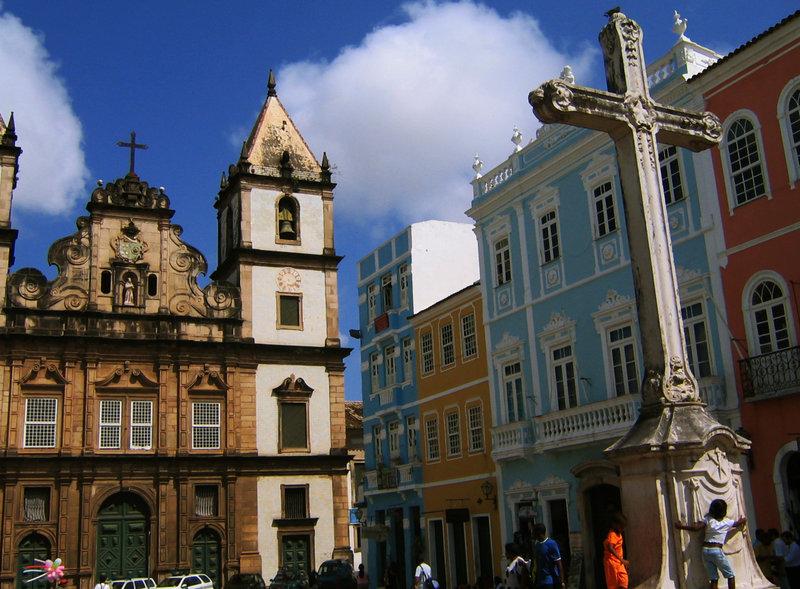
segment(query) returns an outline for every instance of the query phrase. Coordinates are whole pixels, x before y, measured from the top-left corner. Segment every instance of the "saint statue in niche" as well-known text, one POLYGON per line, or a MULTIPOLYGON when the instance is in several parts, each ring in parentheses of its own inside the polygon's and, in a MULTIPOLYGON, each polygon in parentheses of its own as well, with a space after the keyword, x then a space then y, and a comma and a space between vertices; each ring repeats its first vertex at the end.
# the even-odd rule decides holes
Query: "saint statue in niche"
POLYGON ((125 306, 135 306, 135 286, 132 279, 130 275, 125 277, 122 289, 122 304, 125 306))
POLYGON ((279 235, 280 239, 297 240, 295 205, 293 201, 289 198, 284 198, 279 202, 278 209, 278 215, 279 235))

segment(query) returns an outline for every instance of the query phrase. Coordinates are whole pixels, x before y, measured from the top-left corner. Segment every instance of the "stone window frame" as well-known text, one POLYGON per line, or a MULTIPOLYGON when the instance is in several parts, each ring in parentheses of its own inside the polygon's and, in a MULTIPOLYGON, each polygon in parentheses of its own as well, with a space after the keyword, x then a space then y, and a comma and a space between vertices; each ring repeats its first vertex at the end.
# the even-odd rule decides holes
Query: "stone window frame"
POLYGON ((686 181, 681 149, 674 145, 657 144, 659 165, 662 181, 662 189, 667 207, 688 199, 687 190, 689 186, 686 181), (663 189, 666 183, 670 188, 670 193, 673 194, 676 185, 673 181, 673 175, 668 166, 674 162, 677 167, 677 176, 681 194, 680 198, 672 198, 671 202, 667 202, 667 190, 663 189), (674 149, 674 155, 670 154, 666 158, 662 159, 662 154, 674 149), (666 178, 663 171, 666 166, 670 174, 666 178))
MULTIPOLYGON (((789 347, 797 346, 797 335, 795 329, 793 311, 792 307, 789 303, 789 294, 791 290, 787 288, 787 282, 782 275, 770 270, 765 270, 756 273, 748 280, 742 291, 742 308, 746 331, 749 355, 752 357, 762 355, 758 341, 757 327, 753 316, 755 311, 751 301, 755 288, 764 281, 771 281, 777 284, 782 290, 782 297, 780 301, 783 305, 787 323, 789 347)), ((771 326, 771 333, 774 331, 771 326)))
MULTIPOLYGON (((620 198, 617 175, 617 167, 616 160, 608 153, 597 153, 588 162, 585 169, 580 173, 581 180, 586 196, 587 207, 594 240, 605 238, 619 231, 621 227, 620 207, 618 205, 620 198), (608 230, 604 233, 600 234, 596 205, 597 196, 594 192, 607 183, 610 184, 610 192, 615 225, 614 230, 608 230)), ((539 218, 549 208, 557 208, 560 203, 556 202, 550 207, 539 205, 539 218)))
POLYGON ((735 209, 746 205, 763 197, 772 198, 766 157, 763 145, 762 128, 757 115, 749 109, 740 109, 730 114, 722 125, 721 141, 718 146, 723 172, 730 216, 734 214, 735 209), (727 135, 732 125, 740 119, 745 119, 752 124, 764 186, 764 194, 752 198, 741 203, 737 203, 736 195, 733 183, 733 174, 731 169, 727 135))
POLYGON ((439 419, 438 412, 434 411, 428 411, 423 414, 423 427, 425 435, 425 461, 429 464, 437 463, 441 461, 441 448, 439 430, 439 419), (433 427, 429 426, 432 422, 433 427))
MULTIPOLYGON (((610 334, 612 330, 630 326, 637 373, 637 383, 640 388, 643 368, 641 362, 642 354, 638 322, 635 301, 632 296, 621 294, 611 288, 607 293, 604 299, 592 315, 596 332, 599 336, 603 358, 603 366, 606 390, 605 398, 609 400, 617 398, 611 350, 610 334)), ((578 376, 578 394, 580 394, 580 380, 578 376)))
POLYGON ((503 413, 506 423, 516 423, 524 421, 529 418, 527 408, 525 389, 525 379, 523 367, 521 358, 503 363, 501 370, 502 398, 503 413), (515 418, 513 421, 510 419, 508 391, 508 384, 519 382, 519 391, 522 396, 521 401, 522 405, 520 411, 519 399, 517 398, 516 391, 512 399, 514 404, 515 418), (519 371, 509 372, 509 369, 514 366, 519 366, 519 371))
MULTIPOLYGON (((800 76, 796 76, 789 81, 784 87, 779 97, 777 104, 777 115, 782 137, 782 142, 786 159, 789 183, 791 187, 795 187, 800 179, 800 156, 797 155, 797 149, 800 149, 800 143, 796 146, 792 145, 793 139, 793 135, 789 118, 789 102, 795 93, 800 91, 800 76)), ((800 104, 798 107, 798 113, 800 116, 800 104)))
POLYGON ((558 209, 554 207, 547 210, 538 215, 537 220, 540 261, 541 266, 557 263, 562 257, 562 248, 558 209))
POLYGON ((122 444, 124 424, 124 403, 122 399, 116 398, 100 398, 98 401, 98 418, 97 447, 98 451, 113 450, 115 451, 122 450, 122 444), (107 413, 104 418, 104 409, 113 406, 117 408, 116 421, 110 421, 107 413), (116 433, 116 441, 115 445, 103 445, 108 444, 109 438, 109 432, 114 430, 110 429, 115 427, 116 433))
MULTIPOLYGON (((525 391, 525 364, 527 360, 522 341, 508 333, 504 333, 500 341, 495 345, 492 357, 492 363, 495 373, 495 377, 498 384, 497 391, 497 398, 501 411, 501 419, 503 424, 513 423, 508 418, 505 379, 505 366, 515 363, 519 363, 522 377, 522 390, 525 391)), ((526 419, 532 416, 539 407, 535 407, 532 414, 527 394, 523 394, 523 400, 526 419)))
POLYGON ((292 292, 276 291, 275 295, 276 299, 276 329, 282 330, 304 331, 303 310, 303 293, 292 292), (282 324, 281 317, 281 301, 283 297, 288 298, 294 298, 298 299, 298 311, 299 325, 282 324))
POLYGON ((96 445, 95 450, 100 453, 151 453, 155 451, 156 408, 157 392, 139 391, 135 392, 129 389, 122 391, 115 391, 111 388, 98 393, 97 400, 97 416, 96 445), (133 426, 144 427, 144 423, 134 424, 133 403, 150 403, 150 445, 146 447, 133 446, 133 426), (102 409, 103 403, 118 402, 120 406, 120 419, 118 424, 108 423, 102 424, 102 409), (101 446, 102 430, 104 426, 119 426, 118 445, 105 447, 101 446))
POLYGON ((25 524, 46 524, 54 521, 53 498, 55 494, 55 487, 52 485, 31 483, 33 484, 23 484, 19 508, 18 521, 25 524), (26 497, 29 491, 46 491, 46 500, 44 509, 46 511, 44 519, 28 519, 26 516, 26 497))
POLYGON ((277 447, 278 454, 310 454, 311 448, 310 401, 314 391, 302 378, 296 378, 293 373, 272 390, 272 395, 277 401, 278 432, 277 447), (282 405, 297 404, 304 406, 305 416, 305 446, 299 447, 283 447, 283 422, 282 405))
MULTIPOLYGON (((566 346, 571 346, 571 356, 574 367, 576 394, 576 407, 581 406, 580 393, 580 369, 578 361, 576 346, 576 321, 561 313, 553 313, 549 321, 542 329, 539 334, 540 345, 546 361, 550 406, 550 412, 560 411, 558 403, 555 368, 556 363, 553 357, 553 352, 566 346)), ((564 410, 574 408, 567 405, 564 410)))
POLYGON ((608 393, 616 398, 638 394, 641 380, 640 363, 637 342, 638 334, 633 321, 629 321, 606 326, 604 345, 607 349, 610 362, 606 367, 607 375, 611 379, 612 390, 608 393), (617 383, 616 368, 613 351, 618 348, 621 354, 620 358, 623 382, 617 383), (632 380, 627 370, 628 359, 625 355, 629 346, 633 357, 633 367, 634 373, 632 380), (624 335, 624 329, 630 329, 630 334, 619 341, 611 341, 612 334, 622 331, 624 335), (618 387, 620 383, 624 392, 619 392, 618 387), (631 380, 634 384, 631 389, 631 380))
POLYGON ((308 483, 303 484, 280 484, 281 506, 281 519, 290 520, 304 520, 311 517, 310 486, 308 483), (288 517, 286 509, 286 490, 298 490, 300 489, 304 490, 305 508, 305 514, 303 518, 292 518, 288 517))
POLYGON ((511 259, 510 234, 506 234, 497 237, 492 243, 492 254, 494 273, 494 283, 495 287, 499 287, 509 283, 513 280, 513 269, 511 259))
POLYGON ((286 245, 302 245, 301 234, 301 209, 299 200, 291 194, 284 193, 275 199, 274 211, 275 225, 275 243, 286 245), (294 225, 296 236, 294 240, 280 238, 280 221, 278 217, 281 202, 286 199, 293 203, 295 216, 294 225))
POLYGON ((221 485, 217 482, 197 481, 192 483, 192 502, 189 518, 195 518, 208 519, 221 517, 221 507, 222 503, 221 498, 221 485), (203 487, 215 489, 215 501, 214 506, 216 512, 212 515, 202 515, 197 513, 198 507, 198 490, 203 487))
POLYGON ((461 420, 460 409, 458 405, 448 405, 443 409, 444 423, 444 431, 446 438, 445 442, 446 454, 446 459, 449 460, 460 458, 462 455, 462 449, 461 420), (455 417, 454 423, 455 429, 451 432, 451 418, 455 417), (457 450, 453 450, 457 443, 457 450))
POLYGON ((23 395, 23 427, 21 428, 21 439, 20 448, 26 451, 31 451, 48 452, 58 448, 60 444, 61 436, 61 415, 60 410, 63 395, 48 391, 47 392, 27 393, 23 395), (51 400, 55 402, 55 421, 51 423, 50 421, 28 421, 29 401, 40 400, 51 400), (28 437, 28 425, 52 425, 53 429, 53 445, 30 445, 27 443, 28 437))
POLYGON ((192 452, 201 453, 218 453, 223 449, 225 438, 225 422, 224 418, 225 412, 225 404, 224 399, 216 396, 210 397, 204 395, 190 398, 190 409, 191 413, 190 424, 190 448, 192 452), (195 407, 198 405, 216 405, 218 408, 217 416, 218 422, 215 427, 213 424, 195 424, 195 407), (218 434, 218 443, 216 447, 204 446, 199 447, 195 445, 195 433, 200 431, 198 428, 213 430, 216 427, 218 434))
POLYGON ((592 189, 593 215, 595 239, 605 237, 619 230, 619 224, 616 201, 616 197, 613 179, 608 179, 596 183, 592 189), (602 224, 600 218, 601 212, 603 216, 602 224))
POLYGON ((467 444, 468 454, 479 454, 484 453, 486 449, 485 432, 486 431, 482 398, 467 400, 465 404, 465 418, 468 436, 467 444), (472 410, 477 410, 479 424, 476 426, 473 420, 472 410), (479 446, 474 443, 479 437, 480 443, 479 446))

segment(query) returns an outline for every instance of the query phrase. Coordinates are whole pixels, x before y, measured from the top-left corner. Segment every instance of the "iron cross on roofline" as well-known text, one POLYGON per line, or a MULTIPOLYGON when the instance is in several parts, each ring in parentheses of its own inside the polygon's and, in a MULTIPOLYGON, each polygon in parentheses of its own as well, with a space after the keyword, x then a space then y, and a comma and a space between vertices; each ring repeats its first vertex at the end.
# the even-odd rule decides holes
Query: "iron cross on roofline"
POLYGON ((135 169, 135 149, 141 149, 143 150, 148 149, 148 145, 144 144, 136 144, 136 135, 135 131, 131 131, 130 136, 130 142, 118 141, 117 146, 130 148, 130 168, 128 176, 136 176, 135 169))
POLYGON ((720 120, 710 112, 697 113, 660 104, 650 98, 642 46, 642 30, 636 22, 615 9, 606 14, 610 20, 599 35, 604 57, 608 92, 575 85, 558 79, 548 81, 529 94, 529 101, 536 116, 544 123, 562 123, 606 132, 614 140, 626 213, 627 228, 645 368, 642 396, 643 406, 654 408, 673 403, 699 403, 698 388, 685 356, 679 299, 658 160, 658 141, 698 151, 707 149, 719 143, 721 132, 720 120))

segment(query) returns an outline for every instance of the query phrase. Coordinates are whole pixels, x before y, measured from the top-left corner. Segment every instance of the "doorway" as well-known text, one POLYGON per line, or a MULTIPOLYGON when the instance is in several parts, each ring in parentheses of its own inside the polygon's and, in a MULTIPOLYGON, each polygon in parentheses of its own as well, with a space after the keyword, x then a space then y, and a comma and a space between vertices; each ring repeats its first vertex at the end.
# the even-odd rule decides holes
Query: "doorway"
POLYGON ((480 515, 482 516, 474 516, 472 521, 473 531, 473 545, 475 556, 475 566, 478 577, 478 587, 493 586, 493 579, 494 575, 493 562, 490 521, 488 516, 480 515))
POLYGON ((25 581, 37 576, 37 574, 23 574, 23 571, 26 566, 34 564, 36 559, 43 560, 50 558, 50 542, 43 536, 35 532, 24 537, 20 543, 18 548, 17 567, 17 581, 16 585, 18 589, 48 589, 53 585, 45 578, 30 582, 25 581))
POLYGON ((396 508, 392 510, 392 527, 394 551, 392 562, 394 566, 394 571, 397 576, 397 587, 406 587, 405 577, 406 567, 405 534, 403 522, 403 508, 396 508))
POLYGON ((610 526, 611 518, 615 513, 621 511, 621 496, 619 488, 613 485, 601 484, 592 487, 587 490, 585 495, 589 511, 589 521, 591 544, 588 548, 586 557, 587 569, 587 576, 591 576, 594 581, 594 587, 599 588, 605 587, 605 580, 602 561, 603 549, 603 542, 610 526))
POLYGON ((148 561, 149 511, 141 498, 131 493, 117 493, 104 502, 98 513, 96 552, 96 575, 104 575, 109 579, 126 579, 150 576, 148 561))
POLYGON ((565 571, 569 569, 570 559, 571 553, 569 537, 569 524, 566 499, 561 498, 559 499, 547 500, 547 508, 549 519, 547 524, 549 536, 557 542, 560 550, 565 571))
POLYGON ((306 534, 293 534, 281 536, 281 563, 286 572, 302 572, 309 576, 311 571, 310 554, 310 536, 306 534))
POLYGON ((430 537, 430 545, 429 549, 430 563, 432 566, 434 578, 439 582, 440 589, 447 589, 447 574, 444 543, 444 532, 442 520, 431 520, 429 523, 430 537))
POLYGON ((192 547, 192 570, 197 571, 202 571, 214 581, 214 587, 220 587, 220 560, 220 540, 218 534, 210 529, 206 528, 199 531, 194 537, 192 547))

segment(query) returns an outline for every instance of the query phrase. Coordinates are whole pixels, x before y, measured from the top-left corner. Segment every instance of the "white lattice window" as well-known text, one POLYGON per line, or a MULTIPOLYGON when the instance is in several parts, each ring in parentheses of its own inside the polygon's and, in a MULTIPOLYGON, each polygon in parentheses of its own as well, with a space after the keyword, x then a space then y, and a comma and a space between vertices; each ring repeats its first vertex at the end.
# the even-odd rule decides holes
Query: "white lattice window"
POLYGON ((370 354, 370 364, 371 384, 373 393, 380 389, 380 356, 379 352, 375 351, 370 354))
POLYGON ((388 441, 390 457, 396 457, 399 455, 400 447, 400 422, 395 420, 388 424, 388 441))
POLYGON ((659 151, 660 169, 662 180, 662 185, 666 206, 683 199, 684 195, 681 177, 678 153, 676 146, 667 146, 659 151))
POLYGON ((552 350, 552 359, 553 381, 555 389, 558 409, 561 410, 577 406, 578 404, 577 389, 577 377, 574 359, 571 345, 566 345, 552 350))
POLYGON ((790 347, 791 339, 786 304, 786 298, 781 287, 775 281, 765 280, 757 284, 752 291, 750 302, 751 306, 750 312, 753 329, 756 340, 756 350, 758 354, 765 354, 790 347))
POLYGON ((460 417, 458 411, 452 411, 447 413, 445 417, 446 421, 447 435, 447 451, 449 457, 457 456, 461 454, 460 417))
POLYGON ((118 400, 100 400, 99 449, 116 449, 120 448, 121 442, 122 418, 122 401, 118 400))
POLYGON ((438 419, 435 415, 431 417, 426 418, 425 423, 426 442, 427 450, 427 458, 428 462, 434 462, 440 459, 439 437, 438 426, 438 419))
POLYGON ((404 307, 408 306, 408 288, 409 284, 408 279, 409 279, 408 264, 403 263, 399 268, 398 272, 399 278, 400 300, 400 306, 404 307))
POLYGON ((607 181, 594 188, 593 193, 594 201, 597 236, 602 237, 617 229, 617 223, 614 202, 614 196, 611 182, 607 181))
POLYGON ((393 308, 392 283, 392 278, 391 274, 387 274, 382 277, 381 284, 383 308, 383 312, 387 312, 389 310, 393 308))
POLYGON ((525 419, 524 391, 521 366, 520 362, 514 362, 503 367, 503 377, 506 400, 506 408, 507 418, 509 423, 525 419))
POLYGON ((26 398, 26 409, 24 435, 24 448, 52 448, 56 446, 57 404, 57 398, 26 398))
POLYGON ((376 311, 378 288, 376 284, 369 284, 367 292, 368 316, 369 321, 371 322, 375 319, 376 315, 376 311))
POLYGON ((386 364, 386 381, 387 387, 396 383, 396 361, 395 352, 396 348, 393 346, 387 346, 384 351, 384 355, 386 364))
POLYGON ((410 381, 413 371, 413 364, 412 341, 409 337, 402 340, 403 370, 403 377, 406 382, 410 381))
POLYGON ((418 434, 416 416, 408 416, 406 419, 406 425, 407 443, 409 460, 413 460, 417 455, 417 446, 418 442, 417 440, 418 434))
POLYGON ((542 262, 546 264, 560 257, 560 246, 556 212, 553 209, 540 217, 540 225, 542 256, 542 262))
POLYGON ((472 405, 467 408, 467 415, 469 434, 469 452, 480 452, 484 450, 484 436, 483 413, 481 405, 472 405))
POLYGON ((433 344, 432 333, 428 332, 422 334, 420 339, 421 346, 422 368, 422 373, 426 375, 432 373, 434 369, 433 344))
POLYGON ((130 449, 147 450, 152 448, 152 428, 153 406, 152 401, 146 401, 136 400, 131 402, 130 427, 130 449))
POLYGON ((608 344, 614 388, 616 396, 621 396, 627 394, 635 394, 638 390, 639 381, 635 347, 631 324, 608 330, 608 344))
POLYGON ((475 315, 471 313, 462 317, 461 322, 462 351, 464 360, 473 357, 477 354, 477 346, 475 324, 475 315))
POLYGON ((373 440, 374 454, 375 460, 377 465, 383 464, 382 434, 382 425, 378 424, 373 427, 373 440))
POLYGON ((726 135, 726 146, 728 158, 730 177, 730 183, 733 193, 735 205, 740 205, 766 194, 765 182, 756 129, 751 121, 746 118, 739 118, 732 123, 726 135))
POLYGON ((44 522, 49 520, 49 507, 50 489, 45 487, 32 487, 24 489, 23 508, 23 519, 27 522, 44 522))
POLYGON ((713 369, 705 317, 702 303, 698 302, 682 307, 682 314, 687 355, 692 373, 699 378, 707 377, 713 375, 713 369))
POLYGON ((512 276, 511 269, 510 252, 509 239, 505 237, 495 242, 494 246, 495 256, 495 271, 496 285, 499 286, 511 281, 512 276))
POLYGON ((455 361, 453 330, 452 324, 447 324, 442 326, 440 332, 441 336, 442 358, 442 366, 451 366, 455 361))
POLYGON ((195 515, 203 517, 216 517, 218 514, 218 489, 217 485, 195 485, 195 515))
POLYGON ((220 414, 221 404, 217 402, 194 402, 192 405, 192 445, 193 449, 218 449, 220 446, 220 414))

